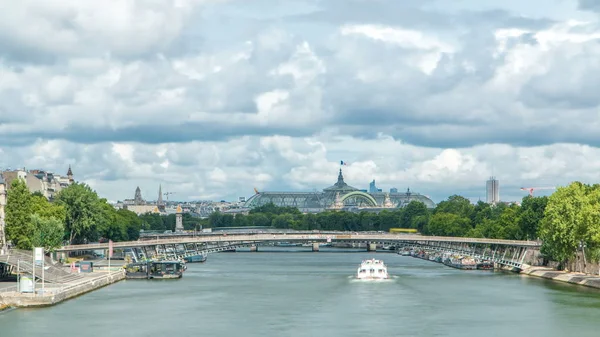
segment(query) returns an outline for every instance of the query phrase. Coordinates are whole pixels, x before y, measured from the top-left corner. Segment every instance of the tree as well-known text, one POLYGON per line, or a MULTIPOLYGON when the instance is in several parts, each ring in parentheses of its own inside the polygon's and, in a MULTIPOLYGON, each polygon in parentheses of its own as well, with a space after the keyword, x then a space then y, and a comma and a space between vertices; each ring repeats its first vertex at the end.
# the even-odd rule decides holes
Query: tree
POLYGON ((587 189, 584 185, 578 182, 574 182, 568 186, 558 188, 548 199, 544 214, 544 218, 540 224, 539 233, 543 243, 541 250, 544 254, 558 262, 563 263, 574 257, 583 238, 581 234, 585 233, 586 221, 586 212, 590 205, 586 197, 587 189))
POLYGON ((83 183, 75 183, 60 191, 57 195, 56 200, 57 204, 62 205, 66 211, 66 218, 65 227, 69 234, 69 243, 81 242, 95 240, 97 237, 97 224, 101 223, 104 212, 97 194, 87 185, 83 183))
POLYGON ((61 205, 55 203, 49 202, 40 192, 36 192, 31 195, 31 212, 40 216, 44 218, 54 218, 58 220, 62 223, 64 223, 66 216, 66 212, 65 208, 61 205))
POLYGON ((442 236, 453 236, 457 237, 464 236, 471 228, 470 219, 461 216, 456 214, 440 212, 432 215, 429 222, 426 227, 426 231, 428 234, 442 236))
POLYGON ((119 209, 116 213, 116 222, 124 231, 126 235, 127 239, 133 241, 139 239, 139 233, 142 227, 142 222, 140 218, 134 212, 124 209, 119 209))
POLYGON ((7 239, 11 241, 18 249, 32 249, 32 244, 31 239, 34 233, 34 228, 31 219, 31 196, 25 182, 20 179, 16 179, 11 182, 11 187, 7 192, 7 201, 5 219, 6 223, 5 227, 7 239))
POLYGON ((446 213, 450 213, 458 215, 462 217, 470 218, 474 210, 474 207, 468 199, 461 196, 456 195, 452 195, 446 200, 439 203, 433 212, 436 213, 441 212, 446 213))
POLYGON ((519 225, 523 234, 525 239, 534 240, 538 237, 538 232, 540 224, 544 216, 544 212, 549 199, 546 196, 540 197, 527 196, 523 198, 521 206, 521 215, 519 221, 519 225))
MULTIPOLYGON (((125 226, 119 223, 119 221, 116 209, 107 203, 101 201, 100 206, 102 214, 100 221, 97 224, 97 231, 100 236, 105 239, 115 241, 128 241, 128 235, 125 226)), ((140 223, 143 220, 139 219, 140 223)))
POLYGON ((519 225, 520 217, 520 209, 518 205, 512 205, 510 206, 505 206, 502 211, 499 217, 495 222, 502 228, 502 235, 497 238, 504 239, 515 240, 519 240, 523 239, 523 233, 519 225))
POLYGON ((422 202, 413 200, 407 205, 402 210, 400 217, 400 226, 404 228, 417 228, 417 227, 414 221, 417 217, 423 216, 429 214, 426 205, 422 202))
POLYGON ((46 218, 41 216, 38 214, 31 214, 31 221, 34 231, 31 242, 32 246, 37 247, 44 247, 45 252, 51 252, 55 249, 62 246, 62 242, 64 235, 64 224, 60 220, 53 217, 46 218))

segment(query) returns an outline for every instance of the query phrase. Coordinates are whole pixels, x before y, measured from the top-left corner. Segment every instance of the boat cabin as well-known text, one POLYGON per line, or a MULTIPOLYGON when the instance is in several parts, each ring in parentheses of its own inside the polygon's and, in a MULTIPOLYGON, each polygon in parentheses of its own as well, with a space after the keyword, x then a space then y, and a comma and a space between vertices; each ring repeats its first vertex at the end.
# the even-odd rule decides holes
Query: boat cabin
POLYGON ((155 278, 181 278, 183 274, 184 267, 181 261, 155 261, 151 263, 149 277, 150 279, 155 278))
POLYGON ((125 268, 126 272, 126 279, 143 279, 176 278, 181 278, 185 269, 184 264, 180 261, 172 260, 174 261, 152 261, 133 263, 128 264, 125 268))

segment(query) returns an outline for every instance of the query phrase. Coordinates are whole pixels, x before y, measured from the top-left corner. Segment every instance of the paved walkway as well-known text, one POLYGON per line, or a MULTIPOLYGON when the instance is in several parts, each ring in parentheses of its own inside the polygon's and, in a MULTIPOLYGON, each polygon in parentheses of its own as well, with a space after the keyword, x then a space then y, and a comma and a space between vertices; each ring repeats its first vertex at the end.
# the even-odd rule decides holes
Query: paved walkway
POLYGON ((544 278, 563 282, 568 283, 581 285, 600 289, 600 276, 586 274, 561 271, 546 267, 529 267, 521 271, 522 274, 524 274, 544 278))

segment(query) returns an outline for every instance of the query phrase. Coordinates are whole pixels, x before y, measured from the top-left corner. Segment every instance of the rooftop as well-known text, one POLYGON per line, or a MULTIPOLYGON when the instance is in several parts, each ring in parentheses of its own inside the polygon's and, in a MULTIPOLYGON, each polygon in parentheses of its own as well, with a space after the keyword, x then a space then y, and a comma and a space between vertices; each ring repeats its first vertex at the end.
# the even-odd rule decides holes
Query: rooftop
POLYGON ((333 185, 324 189, 323 191, 326 192, 341 192, 358 191, 358 189, 354 187, 350 186, 344 182, 344 180, 341 168, 340 168, 337 182, 333 185))

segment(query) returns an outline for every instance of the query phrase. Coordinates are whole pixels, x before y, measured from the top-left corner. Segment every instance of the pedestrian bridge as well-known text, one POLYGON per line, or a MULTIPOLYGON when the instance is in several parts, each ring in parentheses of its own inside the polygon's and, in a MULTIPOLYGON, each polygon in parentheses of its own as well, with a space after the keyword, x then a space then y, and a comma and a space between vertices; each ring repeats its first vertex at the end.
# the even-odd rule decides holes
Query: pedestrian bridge
MULTIPOLYGON (((253 251, 259 246, 281 242, 313 244, 313 250, 319 251, 319 243, 357 243, 366 244, 367 250, 374 251, 377 246, 404 247, 410 247, 466 255, 488 260, 508 267, 521 268, 526 264, 535 264, 539 254, 540 241, 501 240, 495 239, 455 237, 427 236, 406 234, 343 232, 295 232, 293 233, 214 233, 195 236, 161 238, 122 242, 113 242, 113 248, 118 249, 130 248, 134 251, 138 250, 146 256, 168 256, 172 258, 187 258, 193 256, 233 250, 243 247, 251 247, 253 251)), ((108 249, 108 243, 95 243, 93 244, 72 245, 59 248, 56 252, 88 251, 108 249)))
MULTIPOLYGON (((209 234, 192 237, 161 238, 157 239, 119 242, 113 242, 113 248, 134 248, 148 246, 185 244, 220 243, 233 244, 271 242, 297 242, 301 243, 318 242, 339 242, 389 244, 399 243, 428 244, 440 243, 459 244, 475 244, 525 248, 538 248, 542 245, 540 241, 503 240, 496 239, 453 237, 427 236, 404 234, 398 234, 380 233, 376 234, 344 233, 331 234, 327 233, 301 233, 245 234, 222 234, 209 234)), ((70 245, 58 248, 56 252, 63 252, 108 249, 108 243, 94 243, 92 244, 70 245)))

